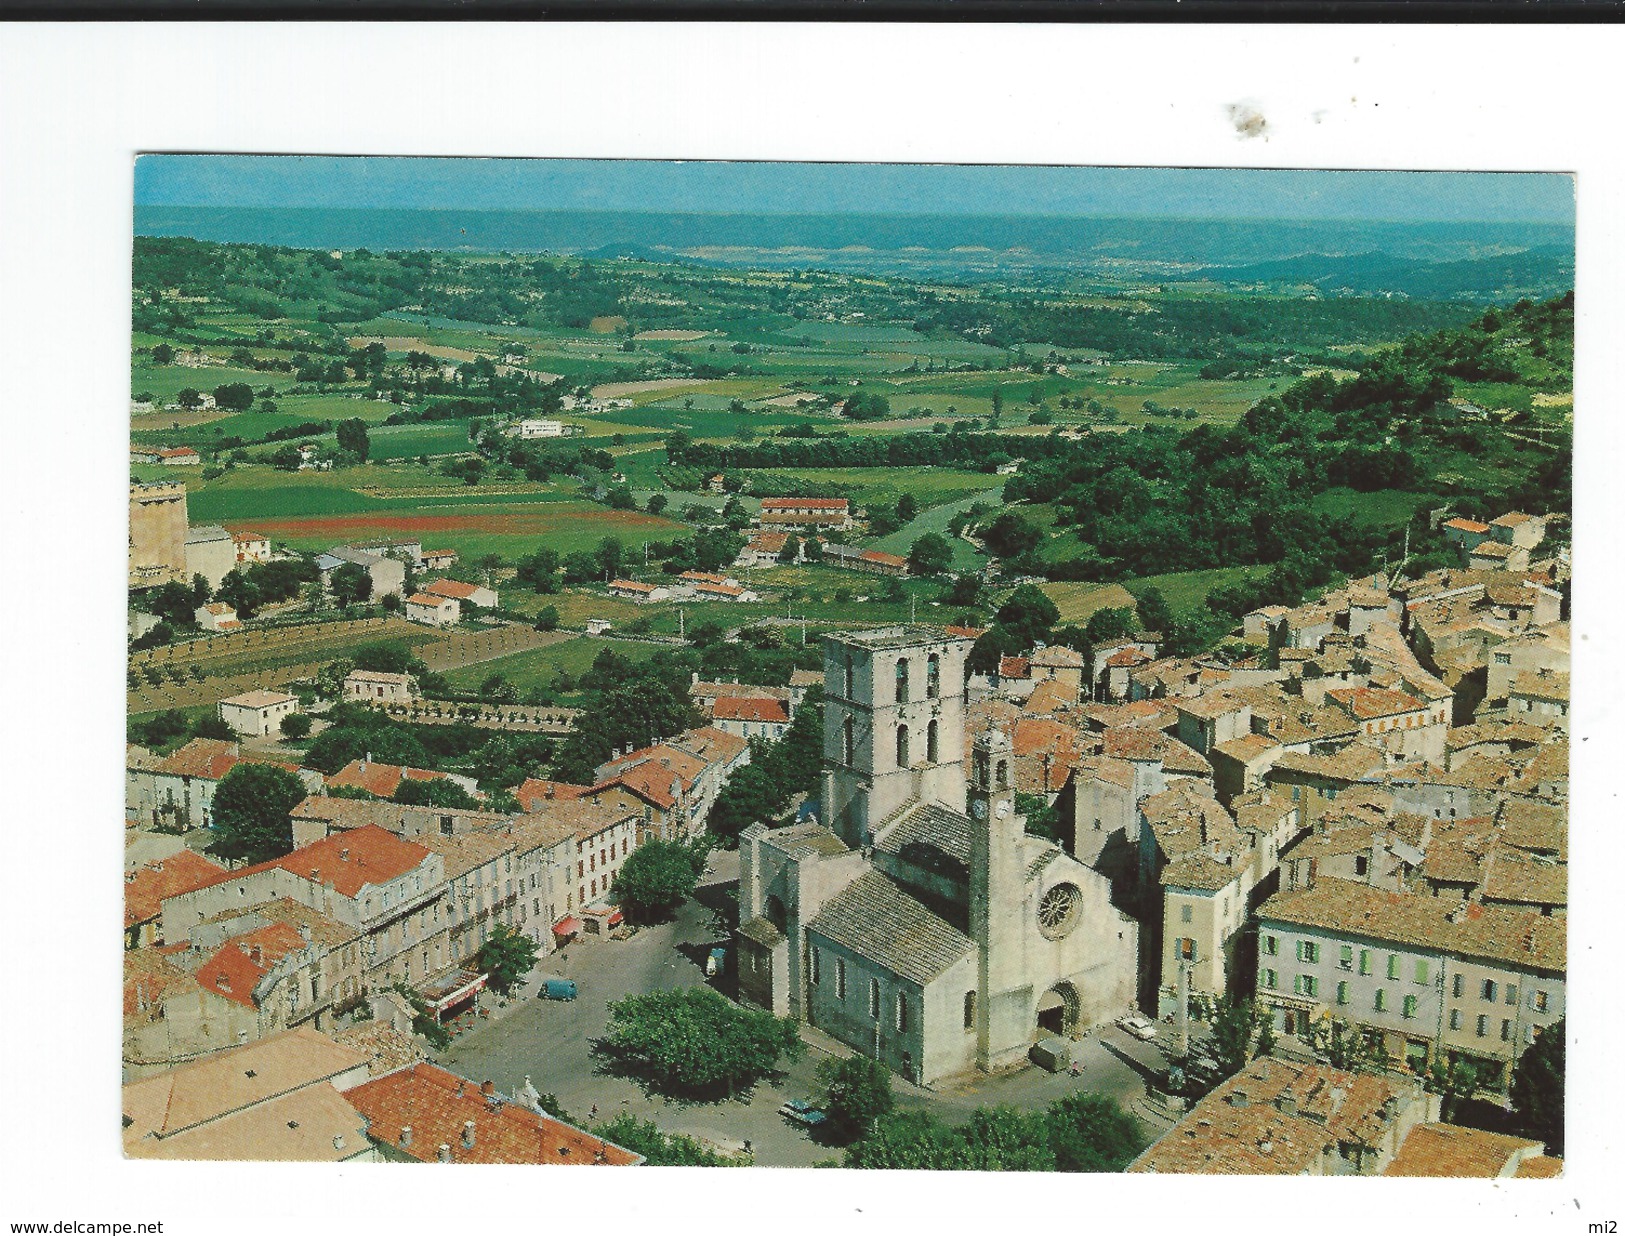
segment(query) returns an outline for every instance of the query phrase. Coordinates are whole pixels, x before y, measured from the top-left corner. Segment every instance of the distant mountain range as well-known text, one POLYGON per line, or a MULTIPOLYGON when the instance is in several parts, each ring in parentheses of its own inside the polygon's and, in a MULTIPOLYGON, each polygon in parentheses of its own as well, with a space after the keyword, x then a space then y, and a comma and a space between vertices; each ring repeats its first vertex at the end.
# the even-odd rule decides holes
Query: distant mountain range
POLYGON ((688 260, 707 264, 821 268, 976 278, 1065 270, 1130 278, 1311 285, 1327 293, 1398 294, 1427 298, 1498 298, 1508 286, 1544 295, 1572 285, 1572 227, 1535 223, 1420 223, 1014 216, 680 214, 660 212, 136 207, 136 234, 317 249, 439 250, 572 253, 600 259, 688 260))

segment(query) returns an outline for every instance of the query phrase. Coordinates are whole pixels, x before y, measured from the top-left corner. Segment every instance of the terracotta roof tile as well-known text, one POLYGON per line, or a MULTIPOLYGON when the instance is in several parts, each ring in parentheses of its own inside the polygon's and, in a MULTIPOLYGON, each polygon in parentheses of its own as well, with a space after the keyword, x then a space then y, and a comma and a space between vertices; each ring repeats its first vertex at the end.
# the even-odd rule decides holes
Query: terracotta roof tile
POLYGON ((1512 1175, 1525 1159, 1539 1156, 1541 1143, 1514 1136, 1448 1124, 1421 1124, 1410 1130, 1395 1157, 1382 1172, 1383 1176, 1407 1177, 1497 1178, 1512 1175))
POLYGON ((712 717, 717 720, 749 721, 788 724, 790 717, 785 703, 779 700, 741 697, 723 697, 716 699, 712 707, 712 717))
POLYGON ((213 883, 225 870, 220 864, 190 850, 182 850, 167 858, 148 863, 125 878, 125 928, 159 918, 163 899, 213 883))

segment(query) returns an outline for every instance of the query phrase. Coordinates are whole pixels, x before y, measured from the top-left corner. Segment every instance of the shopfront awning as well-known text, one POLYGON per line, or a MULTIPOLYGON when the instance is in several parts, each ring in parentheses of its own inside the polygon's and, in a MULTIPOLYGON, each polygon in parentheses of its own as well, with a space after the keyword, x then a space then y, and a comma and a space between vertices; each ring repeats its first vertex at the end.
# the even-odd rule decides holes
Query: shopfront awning
POLYGON ((433 1012, 438 1015, 473 998, 477 993, 485 988, 488 978, 487 974, 466 970, 426 985, 420 989, 420 993, 433 1012))
POLYGON ((553 927, 553 933, 557 936, 571 936, 580 932, 583 923, 576 917, 567 917, 558 921, 553 927))

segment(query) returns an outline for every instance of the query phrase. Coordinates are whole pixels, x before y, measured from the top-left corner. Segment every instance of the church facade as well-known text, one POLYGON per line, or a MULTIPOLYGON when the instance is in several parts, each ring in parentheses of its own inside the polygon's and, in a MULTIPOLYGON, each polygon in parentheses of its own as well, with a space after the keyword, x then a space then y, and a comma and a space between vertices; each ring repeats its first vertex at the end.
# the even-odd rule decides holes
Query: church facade
POLYGON ((821 820, 774 830, 754 824, 741 837, 740 997, 806 1021, 919 1083, 1020 1063, 1038 1038, 1074 1035, 1131 1007, 1135 989, 1138 926, 1111 904, 1110 881, 1047 840, 1029 835, 1014 808, 1013 753, 1008 736, 993 729, 966 738, 965 664, 972 642, 926 626, 895 626, 825 638, 825 744, 821 820))

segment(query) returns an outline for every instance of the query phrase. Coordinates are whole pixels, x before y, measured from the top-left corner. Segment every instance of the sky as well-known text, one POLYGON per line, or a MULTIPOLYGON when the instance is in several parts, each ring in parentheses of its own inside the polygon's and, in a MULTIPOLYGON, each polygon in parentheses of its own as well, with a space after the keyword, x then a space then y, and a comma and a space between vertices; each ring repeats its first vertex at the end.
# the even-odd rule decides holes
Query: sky
POLYGON ((1376 172, 870 164, 758 163, 581 160, 151 154, 137 159, 134 201, 143 206, 664 211, 677 213, 1136 216, 1191 218, 1333 219, 1574 223, 1573 181, 1567 175, 1543 173, 1376 172))

